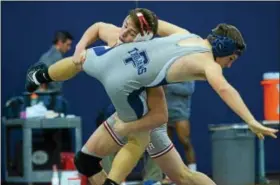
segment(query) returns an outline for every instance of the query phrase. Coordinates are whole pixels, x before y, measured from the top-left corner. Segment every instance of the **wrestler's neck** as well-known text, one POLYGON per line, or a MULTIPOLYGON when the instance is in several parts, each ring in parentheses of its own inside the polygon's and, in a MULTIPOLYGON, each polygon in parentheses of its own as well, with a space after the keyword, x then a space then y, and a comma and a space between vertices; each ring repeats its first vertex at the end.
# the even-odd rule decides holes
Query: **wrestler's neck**
POLYGON ((204 39, 205 43, 208 47, 212 49, 212 46, 208 39, 204 39))

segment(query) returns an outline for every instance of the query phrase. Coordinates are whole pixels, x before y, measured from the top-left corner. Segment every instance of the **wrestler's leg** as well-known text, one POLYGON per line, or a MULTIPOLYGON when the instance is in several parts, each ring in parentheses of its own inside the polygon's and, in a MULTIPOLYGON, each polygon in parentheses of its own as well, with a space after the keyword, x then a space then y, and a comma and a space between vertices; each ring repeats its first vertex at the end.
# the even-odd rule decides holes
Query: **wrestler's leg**
MULTIPOLYGON (((171 179, 173 182, 179 185, 215 185, 215 183, 208 177, 204 174, 203 173, 190 171, 185 165, 180 156, 174 147, 167 147, 167 149, 163 151, 160 156, 153 158, 153 159, 160 167, 171 179), (166 152, 168 153, 163 153, 166 152)), ((99 175, 103 177, 102 181, 104 181, 106 174, 105 172, 101 172, 103 173, 99 175)), ((99 183, 95 183, 95 185, 100 185, 100 180, 99 183)))
POLYGON ((182 159, 177 151, 173 146, 173 144, 168 137, 167 132, 166 125, 161 126, 161 127, 154 129, 151 135, 151 142, 153 146, 148 148, 147 149, 150 155, 155 161, 166 175, 177 185, 216 185, 213 181, 205 175, 201 173, 191 171, 184 163, 182 159))
POLYGON ((72 78, 82 70, 81 65, 75 65, 72 60, 73 57, 68 57, 61 60, 60 60, 54 64, 49 67, 48 70, 49 77, 54 81, 64 81, 72 78))
POLYGON ((120 139, 111 137, 111 131, 108 131, 107 123, 106 122, 101 125, 96 130, 90 137, 84 146, 85 147, 86 147, 89 153, 97 155, 102 157, 115 153, 120 149, 122 144, 121 143, 120 139), (116 142, 115 138, 119 140, 116 142))
MULTIPOLYGON (((108 175, 108 179, 110 182, 114 182, 118 184, 120 184, 128 175, 133 169, 142 155, 147 145, 148 145, 150 136, 149 137, 150 132, 139 132, 141 133, 132 134, 128 136, 128 140, 127 144, 124 145, 118 153, 113 162, 111 171, 110 171, 108 175)), ((117 133, 114 132, 113 128, 115 121, 113 117, 115 116, 111 116, 111 117, 107 119, 107 121, 103 124, 114 140, 114 141, 120 145, 123 145, 126 141, 125 139, 120 137, 117 133)), ((101 173, 97 174, 99 175, 104 177, 104 173, 100 174, 101 173)), ((95 144, 91 142, 90 142, 86 144, 95 144)), ((106 153, 100 154, 99 152, 99 155, 103 155, 106 153)))
POLYGON ((110 155, 109 155, 102 158, 101 165, 103 169, 100 173, 96 174, 93 178, 89 179, 92 185, 93 185, 92 181, 91 180, 95 181, 94 182, 94 185, 102 185, 105 181, 107 177, 107 175, 109 172, 111 170, 113 161, 116 154, 115 153, 110 155))
MULTIPOLYGON (((169 137, 170 140, 173 141, 174 137, 173 138, 174 134, 174 127, 173 123, 168 123, 167 126, 167 133, 169 137)), ((172 182, 169 177, 165 174, 165 176, 163 180, 162 181, 163 184, 172 184, 172 182)))
POLYGON ((102 158, 101 165, 103 169, 103 171, 107 174, 109 173, 112 167, 112 164, 115 157, 116 153, 109 155, 102 158))
POLYGON ((162 170, 172 181, 173 182, 178 185, 215 185, 215 183, 208 177, 204 174, 199 172, 194 172, 189 169, 184 163, 177 151, 174 147, 171 150, 164 154, 156 158, 153 158, 158 165, 159 165, 162 170))
POLYGON ((145 155, 146 159, 146 163, 145 161, 143 172, 144 170, 143 182, 151 180, 157 182, 157 181, 161 182, 163 179, 163 174, 161 169, 160 168, 155 162, 148 154, 146 157, 145 155))
POLYGON ((150 132, 139 132, 141 133, 136 133, 132 135, 132 134, 128 136, 128 141, 120 150, 115 157, 115 158, 112 164, 112 168, 108 175, 108 179, 116 183, 116 184, 120 184, 129 174, 137 164, 137 163, 143 154, 150 140, 150 132))
POLYGON ((105 181, 107 177, 107 175, 105 171, 103 170, 98 173, 88 178, 89 181, 91 185, 102 185, 105 181))
MULTIPOLYGON (((97 157, 100 158, 112 154, 116 153, 121 147, 121 141, 117 138, 113 138, 115 137, 111 135, 112 133, 112 129, 111 131, 109 127, 108 129, 108 123, 106 122, 100 126, 91 136, 83 147, 81 152, 85 152, 84 153, 93 157, 97 157)), ((104 183, 106 176, 104 172, 103 171, 99 171, 99 172, 91 176, 88 176, 89 180, 92 185, 96 185, 96 184, 100 185, 104 183)), ((96 168, 96 166, 94 165, 100 165, 99 162, 98 164, 89 164, 90 168, 96 168)))
MULTIPOLYGON (((105 181, 107 177, 107 173, 105 169, 103 169, 103 170, 96 174, 88 178, 89 181, 91 185, 100 185, 104 184, 105 181)), ((105 159, 107 157, 106 155, 105 159)))
POLYGON ((81 71, 81 67, 75 65, 72 61, 72 57, 68 57, 61 60, 50 66, 48 66, 45 64, 41 62, 35 64, 30 67, 27 72, 27 75, 25 87, 28 92, 33 92, 38 88, 40 84, 48 83, 54 81, 64 81, 69 79, 73 77, 81 71))

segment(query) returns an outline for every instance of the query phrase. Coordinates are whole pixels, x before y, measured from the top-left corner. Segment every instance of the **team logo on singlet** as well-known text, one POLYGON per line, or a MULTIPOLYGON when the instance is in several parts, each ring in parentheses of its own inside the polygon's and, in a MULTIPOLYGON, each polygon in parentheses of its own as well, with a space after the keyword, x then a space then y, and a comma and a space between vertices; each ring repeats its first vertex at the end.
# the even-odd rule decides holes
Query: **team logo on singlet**
POLYGON ((138 75, 140 75, 146 72, 147 70, 146 66, 149 62, 149 60, 147 55, 145 51, 140 51, 136 48, 134 48, 134 49, 128 52, 130 56, 124 60, 124 62, 126 65, 132 63, 133 66, 137 69, 138 75))

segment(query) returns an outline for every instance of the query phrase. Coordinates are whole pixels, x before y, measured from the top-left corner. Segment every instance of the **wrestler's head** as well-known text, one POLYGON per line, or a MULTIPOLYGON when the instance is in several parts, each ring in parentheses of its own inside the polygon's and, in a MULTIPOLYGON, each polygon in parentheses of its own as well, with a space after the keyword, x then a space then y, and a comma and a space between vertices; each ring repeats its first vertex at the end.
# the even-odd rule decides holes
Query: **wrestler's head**
POLYGON ((128 16, 124 20, 123 24, 119 38, 120 41, 125 43, 132 42, 136 42, 148 40, 152 39, 153 36, 157 33, 158 25, 158 20, 155 14, 151 11, 147 9, 142 8, 138 8, 130 11, 128 16))
POLYGON ((243 52, 246 48, 246 45, 241 33, 235 26, 227 24, 220 24, 215 28, 213 29, 211 34, 208 35, 207 39, 212 46, 212 50, 215 60, 221 67, 226 68, 224 67, 230 68, 233 63, 243 52))

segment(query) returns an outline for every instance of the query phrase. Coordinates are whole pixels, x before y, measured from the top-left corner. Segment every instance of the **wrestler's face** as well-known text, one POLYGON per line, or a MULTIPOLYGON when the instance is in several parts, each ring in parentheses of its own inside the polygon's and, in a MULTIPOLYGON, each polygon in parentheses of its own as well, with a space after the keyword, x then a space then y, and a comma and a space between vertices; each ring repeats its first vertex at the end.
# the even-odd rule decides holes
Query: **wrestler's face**
POLYGON ((237 56, 239 55, 233 54, 232 55, 224 57, 218 57, 216 58, 216 62, 223 68, 230 68, 235 60, 239 57, 237 56))
POLYGON ((134 23, 130 17, 128 16, 124 21, 122 26, 119 38, 120 41, 125 43, 132 42, 133 42, 138 33, 138 32, 134 23))

